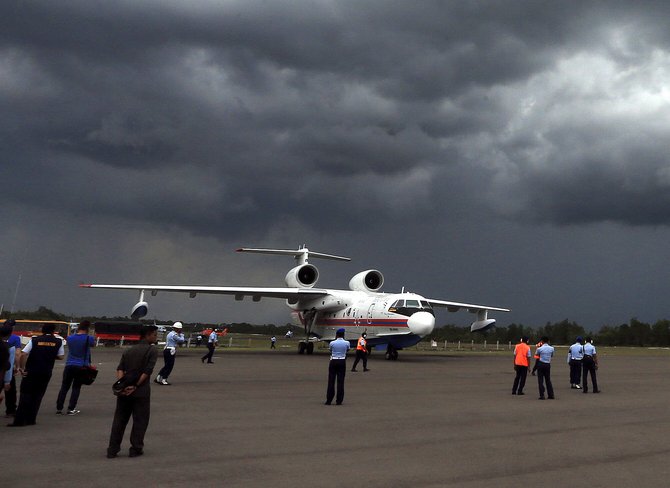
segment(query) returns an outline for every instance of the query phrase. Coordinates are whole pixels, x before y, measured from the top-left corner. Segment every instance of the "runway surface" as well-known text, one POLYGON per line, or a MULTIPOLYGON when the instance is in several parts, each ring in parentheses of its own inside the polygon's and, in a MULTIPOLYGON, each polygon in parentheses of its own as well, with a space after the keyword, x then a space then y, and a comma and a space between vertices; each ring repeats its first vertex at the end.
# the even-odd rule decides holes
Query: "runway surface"
POLYGON ((129 428, 119 458, 106 460, 105 454, 115 402, 110 388, 121 349, 98 348, 93 356, 101 371, 95 384, 82 390, 78 407, 83 413, 72 417, 54 415, 63 365, 57 365, 35 427, 0 428, 3 468, 0 472, 0 486, 116 486, 339 487, 347 485, 373 487, 507 487, 530 486, 561 487, 667 487, 670 476, 668 351, 649 356, 603 356, 598 374, 602 394, 585 394, 569 388, 568 369, 561 351, 556 358, 552 374, 557 400, 538 401, 536 378, 529 376, 524 396, 511 396, 513 373, 511 356, 479 354, 440 356, 430 354, 403 354, 397 363, 374 358, 369 361, 370 372, 347 373, 344 405, 324 406, 328 357, 322 353, 304 357, 288 351, 238 352, 218 349, 214 365, 201 364, 199 356, 205 349, 180 351, 169 386, 152 385, 152 416, 145 442, 145 456, 127 458, 129 428))

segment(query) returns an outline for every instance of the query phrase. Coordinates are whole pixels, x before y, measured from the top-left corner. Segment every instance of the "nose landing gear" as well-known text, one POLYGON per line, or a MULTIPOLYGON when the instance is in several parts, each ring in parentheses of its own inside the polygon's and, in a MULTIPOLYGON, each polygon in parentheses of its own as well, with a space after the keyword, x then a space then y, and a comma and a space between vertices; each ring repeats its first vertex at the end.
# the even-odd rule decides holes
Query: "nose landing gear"
POLYGON ((398 359, 398 351, 392 344, 388 344, 385 356, 386 360, 392 360, 394 361, 398 359))

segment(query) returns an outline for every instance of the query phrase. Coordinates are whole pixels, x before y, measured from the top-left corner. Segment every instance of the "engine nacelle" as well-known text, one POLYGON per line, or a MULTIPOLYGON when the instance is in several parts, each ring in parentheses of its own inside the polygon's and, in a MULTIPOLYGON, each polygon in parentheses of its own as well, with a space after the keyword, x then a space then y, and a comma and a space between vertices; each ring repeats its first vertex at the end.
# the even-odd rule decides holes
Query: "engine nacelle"
POLYGON ((376 270, 366 270, 355 275, 349 282, 349 288, 354 291, 359 291, 376 292, 383 286, 384 280, 382 273, 376 270))
POLYGON ((135 304, 131 310, 131 318, 136 319, 142 318, 147 315, 148 311, 148 303, 144 301, 141 301, 135 304))
POLYGON ((287 274, 285 278, 285 282, 288 287, 309 288, 313 287, 317 282, 319 275, 318 269, 314 266, 310 264, 304 264, 291 269, 287 274))
POLYGON ((484 332, 494 327, 496 323, 496 319, 486 319, 484 320, 480 320, 476 321, 471 324, 471 332, 484 332))

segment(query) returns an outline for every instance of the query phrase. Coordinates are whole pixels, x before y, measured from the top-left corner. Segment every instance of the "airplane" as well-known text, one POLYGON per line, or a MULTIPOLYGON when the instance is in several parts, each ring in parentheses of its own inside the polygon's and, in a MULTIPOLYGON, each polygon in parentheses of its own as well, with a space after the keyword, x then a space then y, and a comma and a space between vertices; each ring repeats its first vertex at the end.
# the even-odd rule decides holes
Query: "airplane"
POLYGON ((310 258, 350 261, 347 257, 311 251, 304 245, 295 250, 256 248, 239 248, 238 252, 294 256, 297 264, 285 276, 286 287, 233 287, 178 285, 80 284, 81 288, 126 289, 139 291, 139 301, 132 307, 131 317, 136 320, 148 314, 148 304, 145 300, 145 292, 149 291, 153 297, 159 292, 175 292, 188 293, 192 299, 199 293, 233 295, 238 302, 249 296, 255 303, 264 298, 285 299, 295 324, 304 327, 305 339, 299 342, 298 353, 312 354, 315 342, 334 340, 337 329, 344 328, 353 345, 362 332, 366 332, 368 349, 386 347, 386 359, 397 360, 399 350, 416 344, 433 331, 435 324, 434 307, 444 307, 451 313, 462 309, 477 315, 471 325, 471 332, 482 332, 494 327, 496 320, 488 317, 488 311, 509 312, 510 309, 426 298, 417 294, 403 291, 399 293, 384 293, 380 291, 384 283, 384 277, 380 271, 371 269, 359 272, 351 278, 348 290, 315 288, 319 275, 318 269, 308 262, 310 258))

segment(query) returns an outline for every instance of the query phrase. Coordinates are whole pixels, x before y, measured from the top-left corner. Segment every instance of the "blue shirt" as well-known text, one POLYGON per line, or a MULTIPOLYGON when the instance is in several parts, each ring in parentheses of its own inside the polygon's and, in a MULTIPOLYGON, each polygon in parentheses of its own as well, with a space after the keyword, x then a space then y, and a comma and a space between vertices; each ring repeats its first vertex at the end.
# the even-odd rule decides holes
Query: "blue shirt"
POLYGON ((9 384, 11 381, 14 374, 13 368, 14 368, 15 355, 16 347, 14 346, 10 346, 9 349, 9 362, 10 366, 8 370, 5 372, 4 381, 5 384, 9 384))
POLYGON ((550 345, 545 343, 536 350, 536 353, 539 357, 539 361, 545 363, 550 364, 554 353, 554 347, 550 346, 550 345))
POLYGON ((166 348, 173 347, 171 348, 176 348, 178 344, 181 344, 185 342, 184 335, 175 331, 171 331, 166 338, 166 348))
POLYGON ((217 340, 217 335, 214 331, 210 333, 208 341, 210 343, 215 343, 217 340))
POLYGON ((331 352, 331 360, 341 360, 346 359, 346 355, 351 346, 349 342, 342 338, 337 338, 337 339, 329 343, 329 348, 331 352))
POLYGON ((584 353, 584 349, 582 345, 578 342, 576 342, 576 343, 570 346, 569 352, 570 356, 570 359, 577 360, 582 360, 583 358, 584 353))
POLYGON ((75 334, 67 337, 68 355, 65 366, 84 366, 90 364, 90 348, 94 346, 94 338, 86 334, 75 334), (88 340, 89 344, 88 351, 85 358, 86 341, 88 340))
POLYGON ((584 355, 592 356, 596 355, 596 348, 590 343, 586 343, 583 348, 584 352, 584 355))
POLYGON ((22 343, 20 337, 16 335, 13 334, 7 339, 8 347, 15 347, 19 349, 23 348, 22 347, 22 343))

